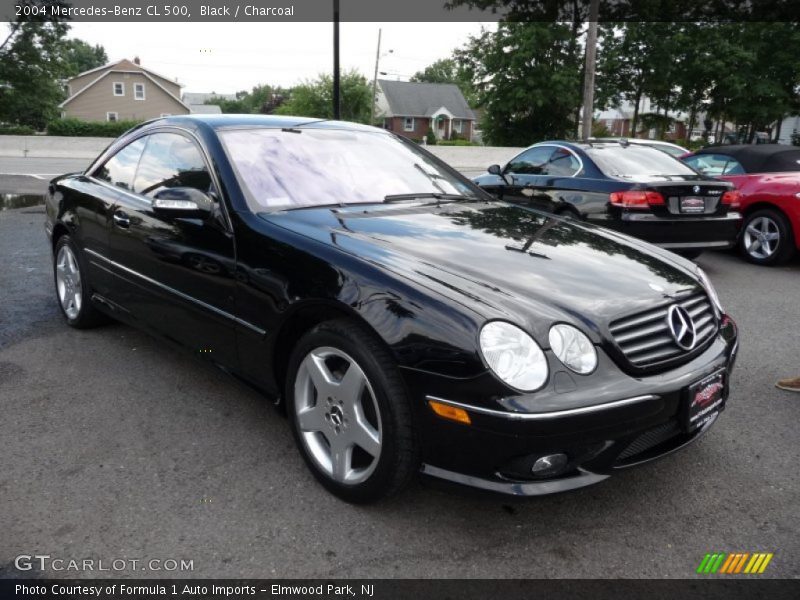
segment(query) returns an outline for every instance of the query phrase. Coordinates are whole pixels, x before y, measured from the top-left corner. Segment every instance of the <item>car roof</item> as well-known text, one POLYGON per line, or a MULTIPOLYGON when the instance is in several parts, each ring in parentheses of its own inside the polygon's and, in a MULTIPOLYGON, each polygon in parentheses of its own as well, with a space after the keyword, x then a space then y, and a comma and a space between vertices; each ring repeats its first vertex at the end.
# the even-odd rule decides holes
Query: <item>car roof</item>
POLYGON ((678 148, 685 149, 684 147, 672 142, 660 140, 655 140, 636 138, 608 137, 602 137, 600 138, 589 138, 589 141, 593 143, 608 143, 619 142, 624 139, 630 144, 647 145, 659 145, 670 146, 678 148))
POLYGON ((800 148, 781 144, 752 144, 750 145, 725 145, 709 146, 694 153, 699 155, 714 154, 722 154, 730 156, 736 159, 748 173, 783 171, 800 171, 800 148))
POLYGON ((189 115, 175 115, 151 121, 155 123, 194 123, 203 124, 215 130, 219 130, 239 128, 290 128, 310 127, 324 129, 344 129, 358 131, 387 132, 383 129, 352 122, 328 119, 277 115, 247 114, 193 114, 189 115))

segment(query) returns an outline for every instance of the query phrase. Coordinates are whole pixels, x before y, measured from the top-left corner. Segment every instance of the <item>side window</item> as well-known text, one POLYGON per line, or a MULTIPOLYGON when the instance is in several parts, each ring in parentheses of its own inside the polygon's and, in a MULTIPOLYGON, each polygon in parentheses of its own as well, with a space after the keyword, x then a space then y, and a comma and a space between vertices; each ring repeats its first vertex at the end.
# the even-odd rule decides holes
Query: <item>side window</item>
POLYGON ((510 161, 506 170, 511 173, 535 175, 542 174, 545 166, 553 152, 553 146, 540 146, 528 149, 510 161))
POLYGON ((190 140, 182 135, 170 133, 157 133, 148 137, 148 141, 140 162, 134 186, 135 192, 151 197, 164 188, 179 187, 191 187, 207 193, 211 187, 211 177, 198 147, 190 140))
POLYGON ((573 153, 563 148, 556 148, 553 152, 548 162, 543 169, 543 174, 570 177, 578 173, 581 167, 581 163, 573 153))
POLYGON ((133 190, 133 183, 137 167, 145 145, 145 138, 139 138, 126 146, 119 151, 109 159, 93 173, 94 177, 107 182, 115 186, 128 190, 133 190))

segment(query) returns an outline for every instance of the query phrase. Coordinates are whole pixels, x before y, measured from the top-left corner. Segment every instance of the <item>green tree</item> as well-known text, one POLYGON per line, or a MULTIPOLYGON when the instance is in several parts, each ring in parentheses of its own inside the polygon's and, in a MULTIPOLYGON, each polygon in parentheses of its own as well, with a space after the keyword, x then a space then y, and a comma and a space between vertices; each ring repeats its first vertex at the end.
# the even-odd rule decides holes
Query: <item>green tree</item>
MULTIPOLYGON (((316 79, 307 81, 295 87, 290 91, 289 98, 276 110, 276 114, 313 117, 328 119, 333 118, 333 86, 332 77, 327 74, 321 74, 316 79)), ((364 123, 369 123, 372 94, 371 88, 364 76, 352 70, 341 74, 340 84, 341 116, 342 120, 364 123)))
POLYGON ((64 75, 71 77, 83 72, 102 66, 108 63, 108 58, 102 45, 92 45, 80 39, 64 39, 62 52, 63 70, 64 75))
POLYGON ((287 92, 281 88, 263 84, 252 87, 251 92, 243 91, 237 92, 235 100, 215 96, 209 99, 204 103, 219 105, 223 113, 252 114, 272 114, 284 102, 287 92))
MULTIPOLYGON (((63 41, 69 27, 66 23, 53 19, 49 10, 47 16, 23 17, 9 25, 9 30, 0 47, 0 122, 30 126, 42 130, 48 121, 57 116, 57 104, 63 97, 63 89, 60 81, 65 74, 63 60, 63 41)), ((51 5, 57 3, 40 0, 28 4, 51 5)))
POLYGON ((575 35, 571 24, 532 22, 500 22, 496 32, 486 31, 470 39, 466 46, 456 52, 456 58, 472 80, 478 82, 478 105, 485 109, 482 125, 486 142, 496 145, 524 146, 538 140, 570 136, 576 129, 576 110, 581 100, 581 71, 582 53, 575 43, 575 35))
POLYGON ((415 82, 440 83, 447 83, 456 84, 459 88, 464 96, 469 106, 477 106, 477 94, 470 75, 468 71, 454 58, 444 58, 436 61, 421 71, 419 71, 412 76, 410 81, 415 82))

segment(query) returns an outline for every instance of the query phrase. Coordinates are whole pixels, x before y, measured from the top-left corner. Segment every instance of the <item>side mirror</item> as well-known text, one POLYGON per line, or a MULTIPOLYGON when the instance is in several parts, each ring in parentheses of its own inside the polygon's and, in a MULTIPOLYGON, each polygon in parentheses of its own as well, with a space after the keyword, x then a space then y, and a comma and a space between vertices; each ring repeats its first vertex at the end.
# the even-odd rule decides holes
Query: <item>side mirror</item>
POLYGON ((504 169, 497 165, 497 164, 490 165, 487 170, 490 174, 496 175, 502 178, 505 184, 510 185, 511 183, 505 173, 504 169))
POLYGON ((210 215, 213 209, 213 201, 209 195, 195 188, 187 187, 164 188, 156 193, 152 201, 152 207, 157 213, 180 218, 198 218, 203 219, 210 215))

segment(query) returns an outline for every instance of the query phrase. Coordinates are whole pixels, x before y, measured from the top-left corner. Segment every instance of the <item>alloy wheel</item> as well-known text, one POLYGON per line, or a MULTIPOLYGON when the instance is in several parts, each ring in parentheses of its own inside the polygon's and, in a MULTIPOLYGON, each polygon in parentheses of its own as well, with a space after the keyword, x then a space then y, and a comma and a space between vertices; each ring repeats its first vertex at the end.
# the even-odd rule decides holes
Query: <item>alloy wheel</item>
POLYGON ((777 223, 767 216, 759 216, 749 222, 744 232, 743 237, 744 246, 748 254, 757 259, 766 259, 771 257, 778 249, 780 242, 780 230, 777 223))
POLYGON ((77 258, 69 246, 63 244, 58 251, 56 259, 56 281, 59 300, 62 308, 67 317, 73 320, 77 318, 80 312, 82 304, 82 293, 81 276, 77 258))
POLYGON ((377 466, 382 447, 382 426, 380 412, 373 388, 363 370, 353 358, 335 347, 317 347, 308 353, 301 363, 294 384, 294 410, 302 441, 308 453, 320 469, 333 480, 341 484, 355 485, 368 479, 377 466))

